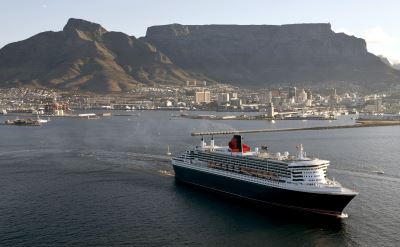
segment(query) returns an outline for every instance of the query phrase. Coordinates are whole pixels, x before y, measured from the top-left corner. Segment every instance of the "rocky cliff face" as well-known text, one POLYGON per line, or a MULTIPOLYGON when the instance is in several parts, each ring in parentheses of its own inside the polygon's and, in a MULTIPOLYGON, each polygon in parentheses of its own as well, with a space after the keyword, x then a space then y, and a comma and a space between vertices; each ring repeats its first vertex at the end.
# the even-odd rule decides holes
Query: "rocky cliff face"
POLYGON ((153 85, 158 83, 173 84, 183 84, 187 80, 192 79, 191 75, 172 63, 169 58, 160 52, 153 46, 132 36, 117 32, 109 32, 98 24, 78 19, 70 19, 62 31, 58 32, 44 32, 22 41, 9 44, 0 50, 0 83, 4 86, 22 85, 52 87, 64 89, 99 91, 116 91, 128 90, 140 84, 146 84, 153 85))
POLYGON ((282 83, 302 83, 308 84, 324 82, 351 82, 373 87, 400 81, 400 74, 385 64, 376 56, 367 52, 365 40, 341 33, 333 33, 330 24, 298 24, 277 26, 267 25, 184 25, 174 24, 172 25, 156 26, 148 28, 145 40, 157 47, 171 59, 177 65, 190 72, 202 74, 222 82, 256 87, 282 83))

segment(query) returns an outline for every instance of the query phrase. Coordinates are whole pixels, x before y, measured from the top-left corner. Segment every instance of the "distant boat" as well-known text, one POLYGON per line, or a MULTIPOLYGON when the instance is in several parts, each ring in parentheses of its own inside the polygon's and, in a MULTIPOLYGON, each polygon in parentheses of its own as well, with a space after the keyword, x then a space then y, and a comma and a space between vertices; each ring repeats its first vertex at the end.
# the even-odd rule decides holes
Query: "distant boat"
POLYGON ((25 126, 39 126, 42 124, 36 120, 28 118, 29 119, 20 119, 18 118, 14 120, 5 120, 5 124, 8 125, 25 126))
POLYGON ((92 117, 95 118, 96 116, 96 114, 94 113, 81 113, 83 114, 78 114, 78 117, 84 118, 88 118, 92 117))
POLYGON ((37 119, 36 119, 38 123, 41 123, 39 124, 44 123, 48 123, 50 120, 50 118, 44 119, 39 118, 39 115, 37 115, 37 119))
POLYGON ((170 156, 172 153, 170 152, 169 145, 167 147, 167 151, 166 155, 170 156))
POLYGON ((274 124, 277 122, 275 120, 271 120, 271 123, 274 124))

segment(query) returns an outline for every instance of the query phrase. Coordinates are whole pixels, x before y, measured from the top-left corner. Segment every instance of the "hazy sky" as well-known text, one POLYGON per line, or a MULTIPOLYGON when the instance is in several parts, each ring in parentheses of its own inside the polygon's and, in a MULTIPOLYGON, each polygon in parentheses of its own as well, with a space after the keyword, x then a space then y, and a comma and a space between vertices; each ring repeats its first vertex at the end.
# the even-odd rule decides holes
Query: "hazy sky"
POLYGON ((119 31, 138 37, 144 36, 147 26, 173 23, 190 24, 277 24, 329 22, 336 33, 340 31, 367 39, 368 50, 376 54, 383 54, 391 60, 400 62, 400 0, 332 0, 328 1, 320 0, 278 0, 272 1, 264 0, 164 0, 42 0, 0 0, 0 48, 8 43, 25 39, 37 33, 50 30, 57 31, 61 30, 70 17, 80 18, 99 23, 108 30, 119 31))

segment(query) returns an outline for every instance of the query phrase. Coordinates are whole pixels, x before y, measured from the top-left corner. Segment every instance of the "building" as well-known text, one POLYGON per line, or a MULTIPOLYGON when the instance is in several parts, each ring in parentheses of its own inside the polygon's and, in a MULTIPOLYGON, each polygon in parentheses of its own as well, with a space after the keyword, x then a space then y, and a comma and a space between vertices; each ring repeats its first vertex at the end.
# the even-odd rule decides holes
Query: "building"
POLYGON ((312 101, 313 99, 313 97, 311 89, 307 89, 309 90, 306 90, 307 95, 307 99, 312 101))
POLYGON ((334 89, 333 87, 330 91, 330 97, 332 101, 336 103, 337 101, 337 95, 335 87, 334 89))
POLYGON ((302 102, 301 103, 306 101, 307 99, 307 94, 305 90, 304 89, 300 90, 300 91, 297 96, 298 102, 302 102))
POLYGON ((209 91, 202 91, 198 92, 195 92, 195 103, 197 104, 210 103, 211 100, 210 93, 209 91))
POLYGON ((229 96, 231 100, 239 99, 238 98, 238 93, 237 93, 231 92, 233 93, 229 93, 229 96))
POLYGON ((297 96, 297 88, 295 87, 289 87, 288 93, 288 97, 289 99, 294 98, 294 100, 297 96))
POLYGON ((281 92, 282 93, 279 89, 273 89, 269 92, 272 94, 272 97, 277 97, 281 96, 281 92))
POLYGON ((240 107, 242 104, 242 100, 237 98, 235 99, 231 99, 230 102, 232 106, 240 107))
POLYGON ((218 97, 218 104, 226 104, 230 102, 230 97, 229 93, 221 93, 223 94, 219 94, 218 97))
POLYGON ((274 109, 273 103, 268 103, 266 106, 266 113, 268 117, 274 117, 275 114, 274 109))
POLYGON ((168 107, 172 107, 173 106, 173 102, 169 100, 166 100, 165 102, 165 106, 168 107))
POLYGON ((273 94, 272 91, 269 91, 267 97, 267 103, 272 103, 273 94))
POLYGON ((307 99, 305 102, 305 106, 307 107, 311 107, 312 105, 312 100, 311 99, 307 99))
POLYGON ((252 104, 253 103, 259 103, 260 102, 260 98, 258 94, 259 93, 252 93, 250 96, 252 104))

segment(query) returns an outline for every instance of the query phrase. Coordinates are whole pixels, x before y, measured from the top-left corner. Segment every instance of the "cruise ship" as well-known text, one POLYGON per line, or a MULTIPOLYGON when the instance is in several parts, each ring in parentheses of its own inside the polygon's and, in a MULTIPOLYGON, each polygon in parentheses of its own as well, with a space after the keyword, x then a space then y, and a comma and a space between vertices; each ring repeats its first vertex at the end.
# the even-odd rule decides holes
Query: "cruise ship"
POLYGON ((291 156, 288 152, 282 153, 269 153, 268 147, 252 148, 243 143, 241 135, 234 135, 227 146, 216 146, 213 137, 208 145, 202 136, 200 145, 193 148, 172 159, 172 163, 176 179, 180 181, 246 199, 263 203, 343 218, 348 216, 342 211, 346 206, 358 193, 353 190, 344 187, 333 179, 329 179, 326 173, 330 161, 317 158, 308 157, 301 144, 297 146, 297 153, 291 156))

